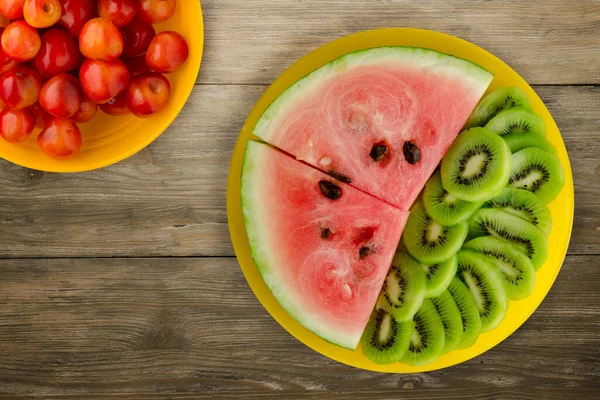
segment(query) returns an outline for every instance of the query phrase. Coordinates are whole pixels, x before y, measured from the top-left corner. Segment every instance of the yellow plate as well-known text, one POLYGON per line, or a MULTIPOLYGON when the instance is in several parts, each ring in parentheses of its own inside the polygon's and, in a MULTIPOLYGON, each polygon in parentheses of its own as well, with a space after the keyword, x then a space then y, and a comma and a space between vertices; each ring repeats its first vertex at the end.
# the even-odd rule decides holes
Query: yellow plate
POLYGON ((168 22, 155 25, 156 31, 173 30, 183 35, 189 45, 189 58, 179 71, 175 73, 167 75, 171 85, 171 98, 162 111, 148 118, 139 119, 131 115, 116 117, 105 114, 99 110, 93 121, 80 125, 83 138, 82 150, 76 155, 62 159, 54 158, 45 154, 38 148, 36 140, 40 130, 36 129, 29 140, 23 143, 11 144, 0 138, 0 157, 19 165, 34 169, 52 172, 76 172, 97 169, 116 163, 136 153, 148 145, 167 129, 184 106, 194 86, 200 66, 203 51, 204 31, 200 0, 193 1, 178 2, 175 14, 168 22))
POLYGON ((369 370, 399 373, 407 373, 436 370, 457 364, 482 354, 505 339, 523 324, 541 303, 551 287, 561 267, 569 242, 573 220, 574 196, 571 169, 567 153, 559 131, 552 117, 541 100, 524 79, 506 64, 490 53, 475 45, 461 39, 437 32, 410 28, 388 28, 357 33, 337 40, 323 46, 302 58, 287 70, 268 88, 252 110, 240 134, 234 151, 229 174, 227 198, 227 208, 230 234, 241 269, 256 296, 271 315, 290 333, 303 343, 327 357, 349 365, 369 370), (496 75, 489 90, 505 86, 518 86, 528 95, 536 112, 543 117, 548 129, 547 138, 555 147, 565 172, 565 185, 558 198, 549 205, 553 221, 553 228, 549 237, 549 252, 547 261, 537 273, 536 283, 533 293, 525 300, 509 302, 506 317, 496 329, 482 334, 474 345, 467 349, 453 351, 443 356, 433 363, 420 367, 414 367, 399 363, 388 365, 378 365, 364 357, 360 348, 354 351, 343 349, 327 342, 309 331, 293 320, 277 302, 261 278, 252 259, 243 222, 240 195, 240 180, 242 160, 247 140, 252 138, 251 131, 257 120, 269 104, 286 88, 310 72, 346 53, 379 46, 412 46, 428 48, 466 59, 480 65, 496 75))

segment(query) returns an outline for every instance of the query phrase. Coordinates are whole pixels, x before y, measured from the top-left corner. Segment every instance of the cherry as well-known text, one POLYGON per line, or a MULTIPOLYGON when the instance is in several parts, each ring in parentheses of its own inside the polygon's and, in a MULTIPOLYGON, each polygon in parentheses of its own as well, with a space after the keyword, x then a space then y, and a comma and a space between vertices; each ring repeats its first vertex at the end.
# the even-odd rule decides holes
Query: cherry
POLYGON ((38 101, 30 107, 28 109, 34 117, 36 121, 36 127, 40 128, 44 128, 46 124, 53 116, 49 114, 46 110, 42 108, 38 101))
POLYGON ((19 66, 13 69, 0 76, 0 100, 8 109, 22 109, 30 106, 37 102, 41 86, 41 77, 33 68, 19 66))
POLYGON ((1 41, 2 49, 4 53, 14 60, 20 62, 28 61, 34 58, 41 46, 41 39, 36 29, 30 26, 24 20, 19 20, 13 22, 6 27, 2 34, 1 41))
POLYGON ((156 35, 155 30, 152 25, 140 19, 136 18, 129 24, 121 28, 121 32, 124 40, 124 46, 123 55, 130 57, 136 57, 144 54, 147 50, 152 40, 156 35))
POLYGON ((133 79, 127 92, 127 105, 133 114, 141 117, 150 115, 155 113, 161 111, 169 99, 170 95, 170 83, 164 76, 158 73, 152 72, 138 76, 133 79))
POLYGON ((146 63, 145 58, 146 57, 140 56, 135 58, 127 57, 123 57, 122 60, 127 67, 132 77, 146 73, 151 71, 151 70, 146 63))
POLYGON ((120 27, 129 24, 134 18, 136 14, 136 5, 134 0, 99 0, 98 5, 98 12, 99 16, 111 20, 116 26, 120 27))
POLYGON ((54 25, 61 17, 62 11, 62 7, 59 0, 26 0, 24 4, 23 13, 25 21, 31 26, 37 28, 45 28, 54 25))
POLYGON ((140 18, 149 23, 153 24, 166 21, 172 17, 176 8, 176 0, 137 0, 138 10, 138 14, 140 18))
POLYGON ((130 110, 128 109, 127 102, 127 91, 124 91, 114 97, 106 103, 100 105, 100 109, 107 114, 115 116, 120 116, 130 114, 130 110))
POLYGON ((35 63, 36 67, 42 76, 47 78, 79 68, 83 60, 83 58, 79 51, 77 40, 64 30, 56 28, 52 28, 44 33, 41 37, 41 48, 35 58, 35 63))
POLYGON ((51 118, 48 122, 37 138, 38 146, 46 153, 52 156, 59 157, 65 157, 73 154, 79 151, 81 147, 82 141, 81 133, 76 123, 69 119, 65 119, 51 118))
POLYGON ((119 60, 112 61, 92 60, 87 59, 82 65, 79 74, 80 80, 84 94, 91 100, 99 104, 105 103, 128 87, 130 79, 130 74, 124 63, 119 60))
POLYGON ((25 0, 0 0, 0 14, 1 14, 10 20, 17 20, 23 18, 23 9, 25 0))
POLYGON ((74 115, 80 109, 82 95, 79 81, 73 76, 69 74, 61 74, 50 78, 42 87, 39 98, 39 102, 42 107, 52 115, 59 118, 68 118, 74 115))
POLYGON ((61 0, 63 8, 63 13, 58 23, 66 28, 73 37, 78 37, 84 25, 91 19, 97 17, 97 11, 96 0, 61 0))
POLYGON ((71 118, 76 122, 80 123, 84 123, 92 120, 96 113, 98 109, 98 105, 89 99, 83 96, 78 112, 71 118))
POLYGON ((120 31, 110 20, 103 18, 94 18, 87 22, 81 31, 79 38, 79 45, 81 53, 86 57, 92 59, 111 61, 118 59, 121 55, 123 51, 123 37, 120 31))
POLYGON ((7 142, 14 143, 22 142, 28 138, 35 126, 35 119, 31 112, 25 108, 21 110, 2 110, 0 113, 0 134, 7 142))
MULTIPOLYGON (((2 74, 17 66, 18 62, 10 58, 0 47, 0 74, 2 74)), ((0 28, 0 36, 4 30, 4 28, 0 28)))
POLYGON ((179 33, 171 31, 166 31, 158 34, 152 39, 145 56, 147 65, 153 70, 162 73, 168 73, 177 71, 183 64, 187 60, 189 52, 188 46, 186 41, 179 33))

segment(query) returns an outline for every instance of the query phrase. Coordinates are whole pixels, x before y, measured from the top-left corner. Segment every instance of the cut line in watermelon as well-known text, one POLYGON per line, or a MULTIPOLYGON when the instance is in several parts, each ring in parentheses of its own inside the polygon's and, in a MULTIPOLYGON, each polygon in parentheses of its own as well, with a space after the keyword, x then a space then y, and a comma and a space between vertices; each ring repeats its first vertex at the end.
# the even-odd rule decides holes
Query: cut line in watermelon
POLYGON ((408 214, 333 178, 263 143, 248 141, 242 169, 241 184, 242 210, 252 256, 265 283, 279 303, 296 321, 325 340, 342 347, 355 349, 371 314, 392 260, 408 214))
POLYGON ((254 127, 253 133, 265 141, 303 161, 350 184, 355 187, 403 210, 408 210, 494 77, 488 71, 468 61, 428 49, 405 47, 380 47, 347 54, 314 71, 288 88, 267 108, 254 127))

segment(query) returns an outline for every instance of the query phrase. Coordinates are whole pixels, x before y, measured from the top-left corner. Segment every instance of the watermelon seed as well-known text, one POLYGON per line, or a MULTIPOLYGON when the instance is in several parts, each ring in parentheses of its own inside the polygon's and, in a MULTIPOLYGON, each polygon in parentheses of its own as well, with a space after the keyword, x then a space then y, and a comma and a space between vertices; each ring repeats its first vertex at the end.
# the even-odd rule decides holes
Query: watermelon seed
POLYGON ((420 158, 420 152, 417 146, 411 142, 405 142, 403 146, 403 150, 404 156, 406 160, 409 164, 413 165, 419 162, 420 158))
POLYGON ((333 170, 329 170, 328 173, 331 176, 345 183, 349 184, 353 181, 348 176, 344 175, 333 170))
POLYGON ((331 237, 332 233, 330 229, 328 228, 321 228, 321 238, 325 240, 329 239, 331 237))
POLYGON ((380 143, 376 143, 372 148, 370 154, 370 156, 375 162, 383 160, 387 153, 388 149, 389 148, 385 145, 380 143))
POLYGON ((325 180, 321 180, 320 182, 319 180, 319 188, 324 196, 331 200, 337 200, 341 197, 342 193, 342 191, 340 187, 331 182, 325 180))
POLYGON ((359 253, 359 259, 363 259, 369 255, 370 255, 372 251, 371 248, 367 247, 368 246, 364 246, 360 248, 359 253))

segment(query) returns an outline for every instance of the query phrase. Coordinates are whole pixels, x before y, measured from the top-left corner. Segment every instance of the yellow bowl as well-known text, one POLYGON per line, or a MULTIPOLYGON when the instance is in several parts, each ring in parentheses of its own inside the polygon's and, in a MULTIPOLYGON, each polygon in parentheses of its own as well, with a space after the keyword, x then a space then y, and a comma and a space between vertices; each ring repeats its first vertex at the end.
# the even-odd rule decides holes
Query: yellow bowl
POLYGON ((357 33, 337 40, 325 45, 302 58, 287 70, 268 88, 252 110, 240 134, 234 151, 229 174, 227 198, 227 208, 230 234, 240 266, 252 290, 269 313, 290 333, 303 343, 327 357, 352 366, 369 370, 398 373, 409 373, 435 370, 451 366, 476 357, 499 343, 519 328, 538 307, 550 289, 561 267, 569 242, 573 220, 574 198, 572 175, 568 156, 558 128, 542 101, 524 79, 497 57, 477 46, 461 39, 437 32, 410 28, 388 28, 357 33), (565 185, 558 198, 549 205, 553 221, 553 228, 549 237, 549 254, 546 262, 537 273, 534 291, 528 298, 518 301, 510 301, 505 319, 496 329, 482 334, 471 348, 456 350, 444 355, 434 362, 425 366, 415 367, 399 363, 380 365, 373 363, 364 356, 360 347, 354 351, 344 349, 329 343, 307 330, 290 317, 274 298, 257 271, 251 255, 242 216, 240 196, 240 180, 242 160, 247 140, 252 138, 251 131, 257 120, 269 104, 290 85, 317 68, 349 52, 380 46, 412 46, 428 48, 466 59, 480 65, 496 75, 489 90, 505 86, 518 86, 528 95, 536 112, 543 117, 548 129, 547 138, 555 147, 565 172, 565 185))
POLYGON ((194 86, 200 66, 203 51, 204 31, 200 0, 189 1, 179 1, 174 16, 167 22, 155 25, 156 31, 174 30, 183 35, 189 45, 189 58, 179 71, 166 75, 171 85, 171 98, 162 111, 148 118, 140 119, 131 115, 116 117, 105 114, 99 110, 93 121, 80 125, 83 138, 82 148, 80 152, 68 158, 55 158, 47 155, 38 148, 36 140, 40 130, 36 129, 29 139, 25 143, 12 144, 0 139, 0 157, 19 165, 38 170, 53 172, 75 172, 86 171, 104 167, 120 161, 138 152, 158 137, 174 120, 185 104, 194 86))

